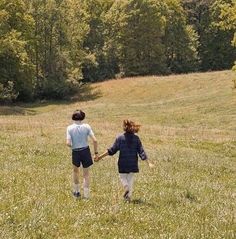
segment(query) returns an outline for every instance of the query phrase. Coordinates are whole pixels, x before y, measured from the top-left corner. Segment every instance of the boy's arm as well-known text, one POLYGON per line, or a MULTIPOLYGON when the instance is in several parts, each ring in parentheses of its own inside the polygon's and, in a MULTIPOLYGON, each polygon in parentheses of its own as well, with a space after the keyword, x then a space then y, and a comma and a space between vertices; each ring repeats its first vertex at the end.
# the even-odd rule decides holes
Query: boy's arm
POLYGON ((98 157, 98 143, 93 131, 90 125, 88 124, 87 123, 87 128, 88 132, 87 132, 89 137, 92 139, 94 150, 94 159, 95 161, 98 157))
POLYGON ((66 140, 66 145, 69 147, 71 147, 71 140, 69 139, 66 140))
POLYGON ((94 149, 94 161, 99 161, 97 160, 98 158, 98 145, 96 137, 93 135, 89 136, 92 138, 94 149))
POLYGON ((67 127, 66 134, 66 145, 69 147, 73 146, 72 145, 71 137, 69 131, 69 130, 67 127))

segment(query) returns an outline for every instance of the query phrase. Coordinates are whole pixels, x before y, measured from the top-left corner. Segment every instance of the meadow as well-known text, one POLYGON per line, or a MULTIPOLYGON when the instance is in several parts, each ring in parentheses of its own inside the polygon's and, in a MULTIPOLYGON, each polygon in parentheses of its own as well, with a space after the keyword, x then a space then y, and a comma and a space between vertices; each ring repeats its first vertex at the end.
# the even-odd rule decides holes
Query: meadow
POLYGON ((232 79, 236 76, 230 70, 221 72, 199 73, 181 75, 140 77, 134 78, 116 79, 91 85, 72 102, 47 102, 39 104, 28 104, 9 107, 0 105, 0 239, 73 238, 140 238, 175 239, 179 238, 208 239, 236 238, 236 91, 233 87, 232 79), (118 178, 117 165, 118 154, 112 157, 107 157, 92 166, 91 173, 91 200, 76 200, 71 193, 71 167, 70 150, 65 144, 65 129, 71 122, 71 114, 76 109, 83 109, 87 115, 86 122, 92 126, 98 140, 100 154, 114 142, 115 136, 122 132, 122 120, 128 118, 138 122, 142 125, 139 135, 149 158, 155 163, 155 168, 150 170, 144 162, 139 161, 140 173, 135 175, 135 179, 133 199, 131 203, 125 203, 122 198, 123 192, 118 178))

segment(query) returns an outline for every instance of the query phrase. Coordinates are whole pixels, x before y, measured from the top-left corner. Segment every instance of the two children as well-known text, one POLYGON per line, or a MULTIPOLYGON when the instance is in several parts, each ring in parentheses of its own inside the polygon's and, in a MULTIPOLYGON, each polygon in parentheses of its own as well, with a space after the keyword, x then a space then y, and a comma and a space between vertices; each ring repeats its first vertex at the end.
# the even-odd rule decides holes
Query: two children
POLYGON ((84 184, 84 197, 87 198, 89 197, 89 168, 93 163, 91 156, 90 150, 88 144, 88 137, 92 138, 94 146, 94 161, 97 162, 103 158, 108 155, 114 155, 118 150, 119 152, 118 169, 120 177, 121 182, 124 188, 124 200, 130 201, 132 194, 133 185, 134 177, 134 173, 139 173, 138 160, 138 154, 141 159, 146 161, 151 169, 154 165, 148 160, 140 139, 136 134, 139 130, 140 126, 129 120, 124 120, 123 125, 124 133, 118 136, 115 141, 112 147, 111 147, 105 152, 99 156, 97 150, 97 141, 91 128, 88 124, 83 124, 82 121, 85 117, 85 113, 81 111, 75 111, 72 116, 74 123, 67 127, 67 145, 72 148, 73 179, 73 193, 75 197, 80 197, 79 182, 79 168, 82 163, 83 168, 84 184))

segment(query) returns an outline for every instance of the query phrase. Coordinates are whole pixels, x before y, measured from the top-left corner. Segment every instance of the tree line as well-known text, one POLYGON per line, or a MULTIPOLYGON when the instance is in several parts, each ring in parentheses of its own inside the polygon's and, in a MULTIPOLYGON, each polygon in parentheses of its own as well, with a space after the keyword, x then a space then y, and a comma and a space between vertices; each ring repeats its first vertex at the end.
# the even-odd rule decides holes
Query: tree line
POLYGON ((0 102, 27 101, 38 99, 59 99, 68 98, 77 92, 82 82, 94 82, 116 77, 165 74, 228 69, 232 67, 236 56, 236 36, 235 32, 236 26, 236 0, 230 0, 95 0, 0 0, 0 102))

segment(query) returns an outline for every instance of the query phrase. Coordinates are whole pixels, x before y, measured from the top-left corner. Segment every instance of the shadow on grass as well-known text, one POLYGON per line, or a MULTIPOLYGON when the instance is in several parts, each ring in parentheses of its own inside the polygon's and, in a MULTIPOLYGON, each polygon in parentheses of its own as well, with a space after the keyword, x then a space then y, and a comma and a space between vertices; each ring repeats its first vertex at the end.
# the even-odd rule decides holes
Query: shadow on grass
POLYGON ((134 199, 129 202, 136 205, 137 204, 138 205, 142 205, 152 207, 156 206, 154 204, 154 203, 147 202, 147 201, 140 198, 138 199, 134 199))
POLYGON ((36 113, 36 111, 35 110, 27 109, 23 108, 25 107, 19 106, 15 106, 17 105, 12 106, 8 105, 9 106, 0 106, 0 116, 3 115, 35 115, 36 113))
POLYGON ((11 105, 0 105, 0 116, 3 115, 35 115, 39 113, 37 108, 51 106, 64 105, 68 105, 72 104, 76 102, 83 102, 95 100, 103 96, 102 95, 102 94, 98 87, 93 86, 90 84, 83 84, 80 88, 76 94, 66 100, 44 100, 38 101, 31 103, 23 103, 21 102, 15 103, 11 105))
POLYGON ((78 91, 78 93, 71 98, 71 101, 74 102, 79 102, 90 101, 95 100, 103 96, 102 95, 101 89, 100 91, 96 85, 96 87, 91 85, 92 84, 83 84, 78 91))

